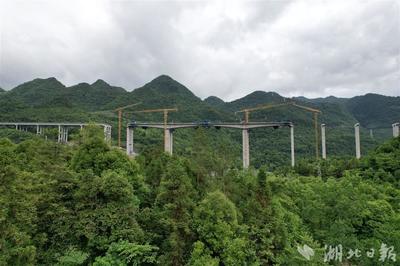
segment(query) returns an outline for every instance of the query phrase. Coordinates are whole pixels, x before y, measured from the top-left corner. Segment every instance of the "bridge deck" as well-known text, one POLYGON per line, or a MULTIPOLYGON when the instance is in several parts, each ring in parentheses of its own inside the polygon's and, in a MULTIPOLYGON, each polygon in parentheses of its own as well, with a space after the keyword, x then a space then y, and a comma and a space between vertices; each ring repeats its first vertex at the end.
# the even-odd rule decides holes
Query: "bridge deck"
MULTIPOLYGON (((218 123, 209 122, 177 123, 170 123, 166 124, 166 128, 169 129, 188 128, 205 127, 226 128, 249 129, 253 128, 274 127, 292 127, 294 123, 286 121, 284 122, 251 122, 246 124, 242 123, 216 122, 218 123)), ((134 122, 127 125, 130 128, 134 128, 138 127, 143 128, 155 128, 164 129, 164 123, 148 122, 134 122)))
POLYGON ((99 126, 109 126, 111 125, 100 123, 78 123, 68 122, 0 122, 0 126, 64 126, 64 127, 68 126, 72 127, 77 126, 75 127, 84 126, 91 125, 91 124, 99 126))

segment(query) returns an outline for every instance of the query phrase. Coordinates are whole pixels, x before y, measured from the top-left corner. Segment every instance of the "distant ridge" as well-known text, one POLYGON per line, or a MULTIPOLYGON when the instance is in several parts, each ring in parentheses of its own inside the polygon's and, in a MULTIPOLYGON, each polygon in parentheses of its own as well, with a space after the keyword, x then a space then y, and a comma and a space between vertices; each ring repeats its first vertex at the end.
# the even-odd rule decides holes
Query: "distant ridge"
POLYGON ((220 108, 221 107, 226 103, 221 99, 215 96, 210 96, 205 99, 204 98, 204 102, 210 105, 211 106, 220 108))
POLYGON ((300 101, 315 103, 344 103, 350 98, 340 98, 333 96, 324 97, 314 98, 307 98, 303 96, 298 96, 300 97, 293 97, 293 99, 302 100, 300 101))
MULTIPOLYGON (((132 103, 141 102, 140 109, 167 107, 177 107, 181 111, 171 115, 171 119, 183 121, 194 121, 202 119, 215 120, 232 120, 239 119, 232 114, 242 108, 259 106, 263 104, 283 102, 285 98, 275 92, 255 91, 243 97, 227 103, 214 95, 202 100, 198 97, 187 87, 167 75, 160 75, 144 85, 129 92, 122 88, 113 86, 100 78, 91 84, 83 82, 73 86, 67 87, 53 77, 44 79, 39 78, 26 82, 3 94, 0 100, 0 108, 4 116, 14 113, 17 109, 21 111, 31 107, 30 114, 38 113, 40 117, 58 116, 54 113, 46 113, 41 109, 56 108, 67 108, 73 112, 77 110, 81 112, 92 112, 104 110, 112 110, 117 107, 127 105, 132 103)), ((376 94, 368 94, 351 98, 340 98, 333 96, 311 99, 301 96, 292 98, 306 103, 323 111, 322 119, 336 125, 343 124, 349 125, 358 121, 365 127, 383 127, 400 120, 400 97, 393 97, 376 94)), ((278 111, 261 112, 252 117, 262 119, 299 119, 304 122, 308 117, 297 112, 282 109, 278 111)))

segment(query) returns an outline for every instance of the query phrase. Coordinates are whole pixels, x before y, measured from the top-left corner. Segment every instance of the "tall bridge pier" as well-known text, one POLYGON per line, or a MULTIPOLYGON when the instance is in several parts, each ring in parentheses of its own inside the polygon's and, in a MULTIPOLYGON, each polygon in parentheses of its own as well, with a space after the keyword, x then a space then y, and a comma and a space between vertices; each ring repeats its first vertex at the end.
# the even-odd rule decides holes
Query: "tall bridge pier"
POLYGON ((295 162, 294 143, 294 125, 290 122, 265 122, 243 123, 210 123, 206 122, 202 123, 170 123, 166 124, 162 123, 138 123, 134 122, 127 125, 127 138, 126 142, 127 146, 126 150, 128 155, 132 156, 136 155, 134 149, 133 130, 138 127, 145 129, 150 128, 164 129, 164 151, 167 153, 172 154, 173 150, 173 131, 182 128, 196 128, 201 126, 205 127, 228 128, 238 129, 242 131, 242 150, 243 168, 247 169, 250 164, 250 154, 249 129, 272 127, 272 128, 289 127, 291 135, 290 139, 291 143, 291 164, 293 167, 295 162))
POLYGON ((325 130, 326 126, 325 124, 321 124, 321 143, 322 155, 322 159, 326 159, 326 134, 325 130))
POLYGON ((359 159, 361 158, 360 141, 360 125, 361 124, 357 123, 354 125, 355 135, 355 142, 356 154, 356 158, 359 159))

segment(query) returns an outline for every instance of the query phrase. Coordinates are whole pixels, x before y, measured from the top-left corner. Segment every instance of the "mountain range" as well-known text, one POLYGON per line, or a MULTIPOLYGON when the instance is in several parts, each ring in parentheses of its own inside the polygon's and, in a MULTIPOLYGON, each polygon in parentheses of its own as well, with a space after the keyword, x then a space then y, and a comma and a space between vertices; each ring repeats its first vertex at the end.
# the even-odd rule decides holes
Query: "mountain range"
MULTIPOLYGON (((241 109, 272 103, 279 103, 285 101, 284 97, 275 92, 255 91, 239 99, 227 103, 214 95, 202 100, 194 94, 186 87, 168 76, 163 75, 158 77, 141 87, 129 92, 120 87, 112 86, 100 79, 92 84, 82 83, 69 87, 65 86, 55 78, 37 79, 21 84, 9 91, 5 91, 0 88, 1 96, 0 100, 2 113, 9 113, 22 108, 36 109, 47 108, 72 108, 79 111, 90 112, 109 110, 136 102, 142 102, 142 108, 178 107, 181 111, 175 115, 177 119, 194 119, 209 120, 234 119, 232 113, 241 109)), ((333 96, 311 99, 304 97, 293 97, 292 100, 322 110, 322 118, 339 125, 343 125, 349 122, 360 122, 364 127, 369 128, 389 127, 391 123, 400 120, 400 97, 386 96, 372 93, 351 98, 338 98, 333 96), (337 118, 331 118, 334 114, 337 118)))
MULTIPOLYGON (((180 111, 170 114, 170 121, 188 122, 208 120, 213 121, 241 121, 243 116, 234 113, 241 109, 273 103, 281 103, 287 99, 275 92, 255 91, 237 100, 226 102, 215 96, 211 96, 203 100, 198 97, 185 86, 168 76, 163 75, 154 79, 141 87, 129 92, 120 87, 113 86, 100 79, 92 84, 82 83, 69 87, 65 86, 55 78, 37 79, 24 83, 8 91, 0 90, 0 121, 96 121, 107 122, 116 127, 117 117, 113 110, 118 107, 140 102, 141 104, 131 110, 137 110, 153 108, 162 108, 177 107, 180 111)), ((368 139, 368 149, 378 142, 390 136, 390 130, 391 124, 400 120, 400 97, 394 97, 375 94, 367 94, 350 98, 338 98, 333 96, 322 98, 311 99, 304 97, 295 97, 291 99, 296 103, 318 109, 322 111, 319 122, 325 123, 338 144, 330 149, 334 153, 340 154, 342 149, 352 144, 352 128, 355 123, 359 122, 364 129, 363 134, 368 137, 367 129, 374 129, 374 140, 368 139)), ((312 114, 290 107, 283 107, 266 111, 251 112, 251 121, 279 121, 290 120, 296 125, 299 141, 298 149, 306 154, 312 154, 306 148, 306 143, 312 139, 312 114)), ((128 122, 128 119, 159 121, 163 120, 161 114, 131 114, 124 122, 128 122)), ((237 140, 241 137, 235 133, 230 137, 237 140)), ((259 150, 253 153, 263 153, 259 150)), ((255 146, 264 144, 259 142, 255 146)))

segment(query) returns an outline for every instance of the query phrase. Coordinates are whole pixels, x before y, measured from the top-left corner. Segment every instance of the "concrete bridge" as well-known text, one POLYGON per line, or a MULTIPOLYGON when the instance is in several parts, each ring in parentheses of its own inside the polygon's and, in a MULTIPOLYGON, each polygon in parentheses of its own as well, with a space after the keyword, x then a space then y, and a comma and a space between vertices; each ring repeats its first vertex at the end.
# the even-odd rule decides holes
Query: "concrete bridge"
MULTIPOLYGON (((182 128, 196 128, 201 127, 210 128, 212 127, 217 129, 222 128, 230 128, 242 130, 242 145, 243 167, 248 169, 250 162, 249 129, 272 127, 277 128, 286 127, 290 128, 291 156, 291 164, 293 167, 295 163, 294 142, 294 126, 292 122, 260 122, 238 123, 211 123, 206 121, 195 123, 142 123, 133 122, 127 125, 127 132, 126 151, 129 156, 135 155, 133 147, 133 130, 138 127, 143 129, 150 128, 164 129, 164 151, 172 155, 173 149, 173 131, 182 128)), ((104 131, 104 136, 106 141, 111 141, 111 125, 100 123, 80 123, 58 122, 0 122, 0 127, 11 127, 17 130, 35 132, 39 135, 43 134, 45 128, 58 128, 58 142, 67 144, 68 140, 69 129, 74 128, 82 128, 89 125, 94 125, 102 127, 104 131)), ((361 158, 360 141, 360 124, 354 124, 356 158, 361 158)), ((321 138, 322 158, 326 160, 326 149, 325 124, 321 124, 321 138)), ((393 137, 398 137, 400 130, 400 122, 392 123, 393 137)))
POLYGON ((21 131, 36 131, 36 134, 42 135, 45 128, 58 128, 58 142, 63 143, 68 143, 69 129, 73 128, 77 128, 81 129, 86 126, 90 125, 94 125, 102 127, 104 131, 104 136, 106 141, 111 141, 111 126, 107 124, 97 123, 85 123, 53 122, 0 122, 0 127, 11 127, 21 131))
POLYGON ((249 130, 257 128, 265 128, 269 127, 276 128, 286 127, 290 128, 291 154, 291 164, 293 167, 295 162, 294 145, 294 127, 292 122, 260 122, 238 123, 212 123, 205 121, 206 122, 194 123, 143 123, 133 122, 127 125, 127 131, 126 150, 128 155, 132 156, 136 155, 133 148, 134 144, 133 131, 136 128, 141 128, 145 129, 150 128, 164 129, 164 151, 170 154, 173 152, 173 132, 178 129, 185 128, 196 128, 201 127, 210 128, 212 127, 217 129, 222 128, 230 128, 242 130, 242 147, 243 167, 248 168, 250 164, 250 156, 249 152, 250 148, 249 143, 249 130))

